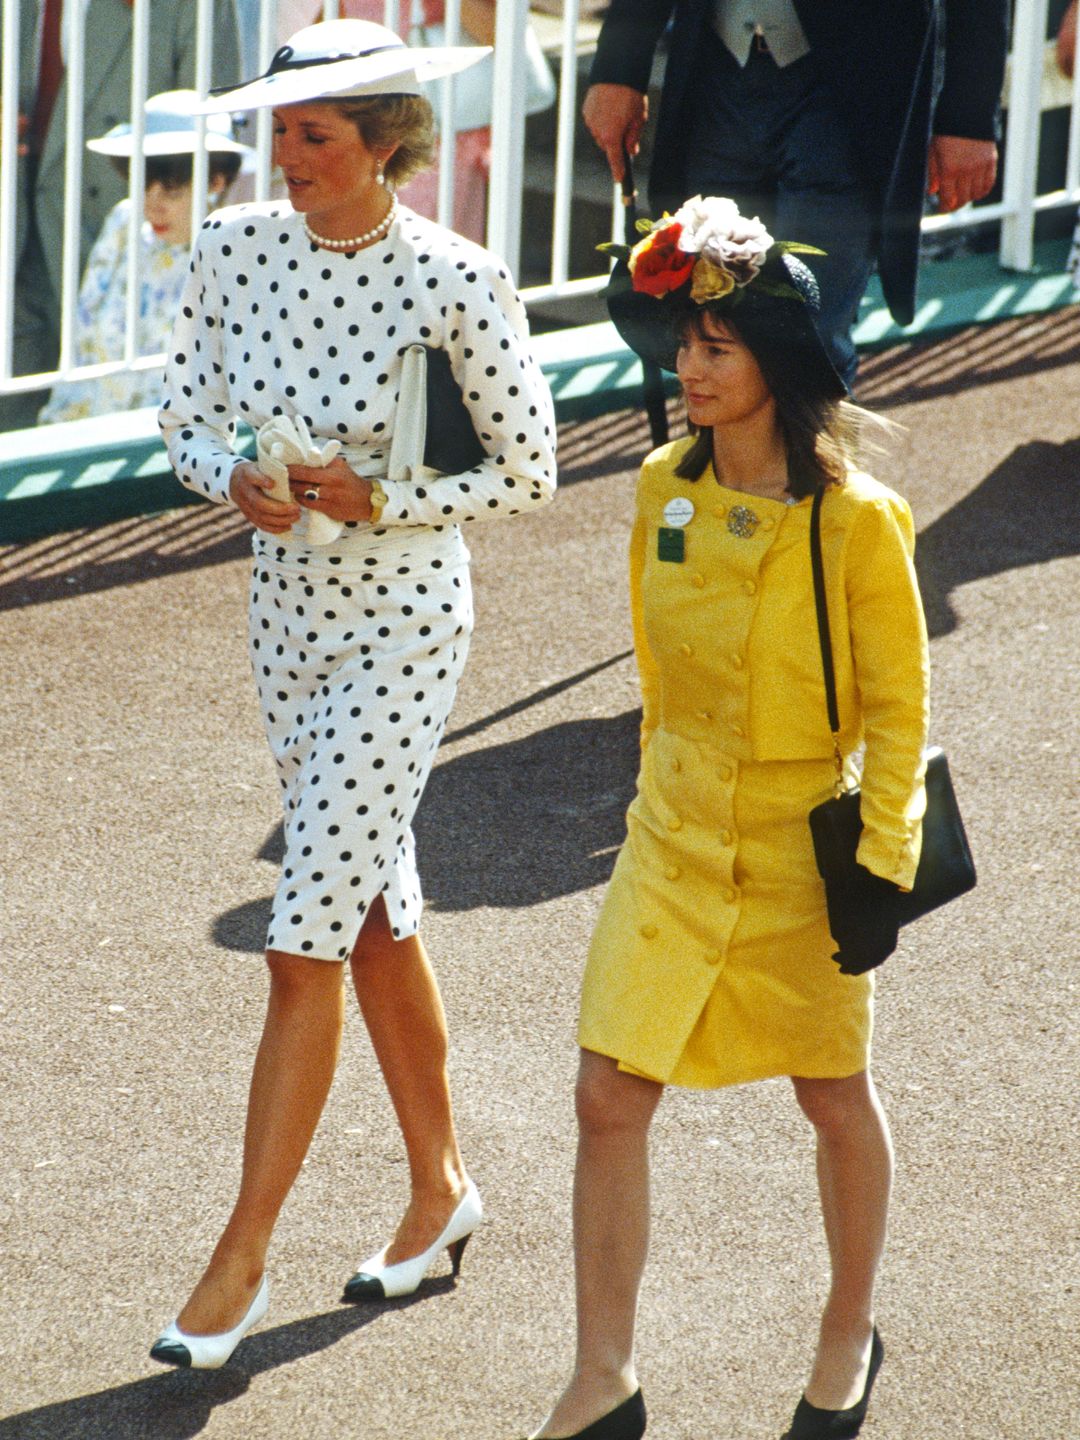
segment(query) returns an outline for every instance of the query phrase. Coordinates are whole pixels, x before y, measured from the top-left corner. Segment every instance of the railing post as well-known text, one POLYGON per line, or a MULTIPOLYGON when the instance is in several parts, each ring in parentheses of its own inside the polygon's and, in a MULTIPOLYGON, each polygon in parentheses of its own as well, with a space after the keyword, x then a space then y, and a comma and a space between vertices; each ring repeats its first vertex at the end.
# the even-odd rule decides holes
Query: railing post
POLYGON ((519 268, 520 257, 525 94, 524 55, 527 0, 498 0, 496 18, 492 136, 492 160, 488 202, 487 238, 489 247, 506 261, 516 276, 519 268))
POLYGON ((18 127, 20 24, 19 0, 3 0, 2 25, 3 56, 0 95, 3 104, 0 110, 0 385, 11 378, 17 231, 18 177, 17 147, 19 142, 18 127))
POLYGON ((61 370, 71 366, 74 340, 74 322, 81 275, 82 197, 85 58, 84 52, 85 12, 83 6, 75 6, 70 20, 69 47, 66 68, 65 161, 59 366, 61 370))
POLYGON ((128 246, 126 270, 126 296, 124 360, 129 366, 138 355, 138 324, 141 306, 143 248, 141 238, 144 220, 145 182, 145 163, 140 164, 137 157, 142 154, 145 134, 145 103, 147 98, 149 68, 150 12, 149 0, 135 0, 132 19, 132 73, 130 95, 130 117, 133 157, 129 166, 130 213, 128 223, 128 246))
POLYGON ((1003 267, 1026 272, 1032 268, 1036 207, 1038 155, 1041 119, 1041 84, 1047 22, 1048 0, 1016 0, 1013 23, 1011 73, 1008 100, 1008 122, 1004 161, 1003 191, 1006 213, 1002 222, 999 257, 1003 267))
POLYGON ((551 278, 553 283, 562 284, 568 279, 577 97, 577 51, 576 38, 579 16, 579 0, 564 0, 558 104, 551 278))

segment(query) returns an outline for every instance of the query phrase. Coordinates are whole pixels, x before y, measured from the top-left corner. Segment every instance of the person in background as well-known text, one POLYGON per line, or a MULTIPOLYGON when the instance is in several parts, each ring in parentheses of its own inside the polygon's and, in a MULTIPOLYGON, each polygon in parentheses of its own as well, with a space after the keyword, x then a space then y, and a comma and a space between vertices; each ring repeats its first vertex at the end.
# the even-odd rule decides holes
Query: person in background
MULTIPOLYGON (((19 106, 25 151, 19 158, 13 360, 14 375, 36 374, 54 368, 59 354, 63 256, 68 44, 71 0, 24 0, 20 7, 19 106)), ((83 135, 101 135, 130 116, 133 24, 131 0, 85 0, 83 135)), ((150 0, 150 40, 147 59, 147 93, 153 94, 194 84, 196 5, 190 0, 150 0)), ((90 160, 84 170, 79 222, 79 274, 111 210, 124 196, 124 180, 104 161, 90 160)), ((229 84, 237 76, 237 36, 232 0, 214 0, 212 83, 229 84)), ((0 395, 0 431, 33 424, 48 394, 40 390, 0 395)))
MULTIPOLYGON (((809 1379, 784 1440, 849 1440, 860 1430, 884 1351, 874 1315, 874 1281, 884 1245, 892 1166, 890 1133, 869 1071, 874 969, 896 946, 897 926, 881 916, 880 896, 912 886, 920 856, 928 701, 927 635, 913 564, 914 526, 908 504, 854 463, 855 410, 811 320, 818 290, 807 265, 725 197, 694 197, 632 249, 621 289, 608 291, 612 319, 632 349, 679 376, 694 434, 652 452, 642 467, 630 546, 630 608, 643 701, 640 774, 623 845, 591 939, 581 996, 574 1217, 578 1344, 572 1380, 535 1437, 639 1440, 647 1421, 633 1356, 636 1308, 649 1243, 649 1125, 667 1085, 706 1089, 789 1076, 797 1102, 816 1133, 818 1187, 832 1274, 809 1379), (863 743, 860 907, 832 931, 811 837, 808 812, 831 795, 863 743), (836 740, 830 731, 817 628, 810 541, 812 515, 818 512, 841 722, 836 740)), ((693 1305, 695 1256, 664 1254, 663 1271, 693 1305)), ((717 1433, 745 1435, 736 1417, 723 1417, 717 1433)))
MULTIPOLYGON (((144 222, 139 231, 140 269, 136 355, 150 355, 165 350, 187 274, 191 242, 194 152, 198 140, 193 109, 199 98, 194 90, 176 90, 151 97, 146 104, 145 142, 144 222)), ((123 199, 112 209, 90 254, 79 293, 74 354, 76 365, 93 365, 122 359, 126 336, 130 199, 123 199)), ((38 418, 40 423, 54 423, 161 404, 161 372, 157 368, 121 371, 107 376, 57 383, 38 418)), ((205 142, 208 153, 208 207, 220 205, 251 149, 233 139, 228 116, 210 116, 206 121, 205 142)), ((90 151, 110 157, 118 172, 127 179, 133 152, 132 126, 125 122, 87 144, 90 151)))
POLYGON ((914 314, 920 226, 927 187, 945 212, 982 197, 995 183, 998 117, 1007 41, 1008 0, 952 0, 884 5, 852 0, 613 0, 603 22, 584 103, 584 118, 618 181, 623 175, 623 150, 635 155, 648 116, 647 93, 654 52, 670 20, 670 44, 654 142, 649 192, 653 214, 673 209, 695 193, 727 194, 777 232, 795 234, 827 253, 810 261, 823 293, 818 325, 844 380, 851 384, 857 364, 851 333, 863 291, 876 262, 887 303, 898 325, 909 324, 914 314), (943 84, 935 89, 935 45, 944 45, 943 84))

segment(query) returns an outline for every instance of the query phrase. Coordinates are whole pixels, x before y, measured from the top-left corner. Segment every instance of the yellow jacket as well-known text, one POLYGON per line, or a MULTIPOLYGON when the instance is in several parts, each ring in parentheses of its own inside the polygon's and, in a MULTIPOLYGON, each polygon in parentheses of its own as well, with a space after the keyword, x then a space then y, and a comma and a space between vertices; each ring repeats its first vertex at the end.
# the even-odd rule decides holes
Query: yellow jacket
MULTIPOLYGON (((717 748, 737 760, 804 760, 832 756, 812 585, 809 542, 810 497, 789 506, 719 486, 710 467, 696 482, 676 477, 673 469, 691 442, 682 439, 651 454, 642 468, 631 548, 631 605, 643 700, 642 746, 658 726, 717 748), (677 496, 689 501, 695 513, 682 530, 683 559, 677 563, 661 558, 659 543, 665 507, 677 496), (733 539, 727 517, 744 502, 755 514, 757 533, 750 541, 733 539), (727 617, 731 633, 748 637, 716 666, 716 629, 727 617)), ((864 473, 852 472, 842 486, 830 487, 822 506, 822 547, 840 722, 839 746, 846 759, 865 741, 862 781, 863 834, 857 857, 868 869, 910 889, 920 851, 929 673, 926 629, 913 566, 914 530, 910 509, 902 498, 864 473)))

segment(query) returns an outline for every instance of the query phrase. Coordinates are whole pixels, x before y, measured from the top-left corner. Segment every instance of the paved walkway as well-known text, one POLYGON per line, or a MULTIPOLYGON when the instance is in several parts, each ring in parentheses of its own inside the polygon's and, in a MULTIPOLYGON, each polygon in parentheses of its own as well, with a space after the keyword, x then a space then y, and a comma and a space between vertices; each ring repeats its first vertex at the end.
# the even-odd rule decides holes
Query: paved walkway
MULTIPOLYGON (((539 1419, 571 1359, 570 1196, 574 1005, 585 940, 617 847, 635 770, 636 693, 624 607, 624 548, 644 424, 621 412, 563 428, 563 494, 548 514, 472 531, 479 618, 472 660, 417 831, 430 910, 424 928, 446 991, 462 1144, 489 1210, 456 1286, 439 1274, 412 1299, 362 1310, 337 1305, 341 1282, 390 1229, 406 1191, 401 1151, 367 1039, 352 1016, 331 1103, 271 1253, 271 1315, 221 1373, 163 1372, 145 1352, 198 1273, 234 1190, 246 1082, 266 991, 258 952, 279 849, 275 788, 256 717, 243 646, 246 537, 233 515, 192 508, 0 551, 1 710, 9 767, 1 828, 0 1125, 5 1149, 0 1207, 0 1440, 325 1440, 510 1440, 539 1419)), ((1078 1434, 1076 893, 1080 311, 1074 309, 878 355, 866 362, 862 398, 908 427, 874 468, 912 500, 921 529, 920 564, 933 631, 935 737, 948 746, 981 876, 977 892, 911 930, 881 975, 876 1067, 895 1130, 900 1179, 879 1315, 889 1351, 865 1434, 871 1440, 1071 1440, 1078 1434)), ((806 1374, 825 1274, 808 1138, 783 1081, 728 1092, 669 1095, 656 1122, 654 1248, 641 1308, 640 1366, 658 1440, 777 1440, 806 1374)))

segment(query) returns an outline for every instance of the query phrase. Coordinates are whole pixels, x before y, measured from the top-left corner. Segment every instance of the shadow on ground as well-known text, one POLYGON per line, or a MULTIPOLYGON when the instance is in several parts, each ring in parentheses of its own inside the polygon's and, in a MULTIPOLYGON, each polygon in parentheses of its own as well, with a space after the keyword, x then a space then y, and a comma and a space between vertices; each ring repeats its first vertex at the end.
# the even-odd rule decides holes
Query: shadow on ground
POLYGON ((858 402, 874 410, 947 396, 976 387, 1035 374, 1075 363, 1080 356, 1080 305, 1070 305, 1057 312, 1016 317, 990 325, 970 327, 930 343, 907 343, 861 357, 856 392, 858 402))
POLYGON ((950 596, 959 586, 1007 571, 1074 555, 1080 552, 1080 445, 1079 439, 1059 444, 1037 441, 1019 447, 969 494, 920 533, 916 550, 916 563, 931 636, 950 634, 958 625, 950 596))
POLYGON ((0 553, 0 610, 11 610, 130 585, 245 557, 251 550, 251 529, 239 512, 206 503, 160 514, 140 517, 51 536, 11 547, 0 553))
POLYGON ((245 1339, 226 1366, 216 1371, 168 1370, 124 1385, 29 1410, 0 1420, 0 1440, 131 1440, 186 1440, 199 1434, 208 1424, 215 1409, 244 1395, 254 1377, 329 1348, 378 1320, 385 1311, 406 1308, 454 1288, 452 1276, 424 1280, 419 1291, 407 1298, 364 1307, 346 1307, 266 1330, 245 1339))
MULTIPOLYGON (((638 762, 640 711, 635 709, 614 717, 565 722, 514 740, 467 752, 436 766, 427 785, 415 826, 419 866, 426 900, 435 909, 454 912, 483 907, 529 907, 551 898, 588 889, 607 881, 625 833, 625 813, 633 794, 638 762)), ((267 897, 248 902, 217 917, 212 936, 221 948, 255 952, 263 949, 272 901, 267 897)), ((283 853, 282 830, 277 826, 259 852, 258 858, 279 864, 283 853)))

